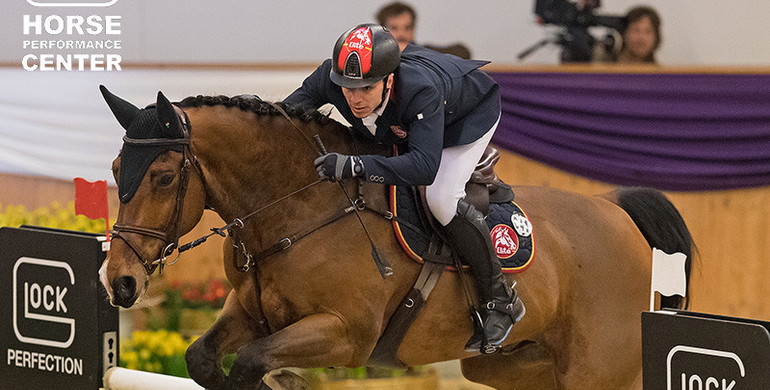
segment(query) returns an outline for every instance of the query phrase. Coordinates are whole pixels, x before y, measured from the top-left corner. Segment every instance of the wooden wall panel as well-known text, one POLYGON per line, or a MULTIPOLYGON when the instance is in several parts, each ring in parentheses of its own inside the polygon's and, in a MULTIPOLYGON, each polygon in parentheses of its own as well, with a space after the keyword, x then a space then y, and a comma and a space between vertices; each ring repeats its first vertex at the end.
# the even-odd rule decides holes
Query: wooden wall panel
MULTIPOLYGON (((699 249, 699 256, 696 260, 691 286, 692 310, 755 318, 770 319, 770 301, 766 298, 770 293, 770 239, 770 206, 770 187, 750 189, 690 193, 666 192, 689 225, 699 249)), ((588 195, 607 192, 616 186, 579 177, 501 150, 502 156, 497 169, 503 180, 514 185, 544 185, 588 195)), ((74 198, 74 185, 70 182, 51 179, 0 174, 0 205, 22 204, 30 208, 45 206, 55 200, 66 202, 74 198)), ((162 277, 167 281, 179 280, 200 281, 210 277, 224 277, 221 260, 222 238, 213 236, 207 243, 184 254, 177 265, 169 267, 162 277)), ((224 224, 219 217, 207 210, 202 221, 182 242, 186 242, 207 233, 209 228, 224 224)), ((116 215, 117 199, 116 190, 112 187, 110 194, 112 216, 116 215)))
MULTIPOLYGON (((695 260, 691 286, 692 310, 763 319, 770 319, 770 299, 766 298, 770 292, 770 242, 770 187, 724 191, 698 192, 665 192, 679 210, 689 227, 698 247, 699 255, 695 260)), ((611 190, 615 186, 569 174, 551 167, 505 151, 501 151, 502 156, 498 165, 498 171, 502 179, 512 185, 543 185, 588 195, 597 194, 611 190)))

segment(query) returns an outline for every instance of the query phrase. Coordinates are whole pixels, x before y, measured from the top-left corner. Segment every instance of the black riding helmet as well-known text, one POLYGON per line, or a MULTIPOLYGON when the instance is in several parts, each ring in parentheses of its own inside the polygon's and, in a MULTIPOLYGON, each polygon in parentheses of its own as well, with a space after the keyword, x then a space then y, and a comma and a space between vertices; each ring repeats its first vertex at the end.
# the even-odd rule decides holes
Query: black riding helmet
POLYGON ((335 45, 332 58, 333 67, 330 73, 331 80, 337 85, 347 88, 361 88, 375 83, 383 79, 398 68, 400 61, 400 53, 398 44, 394 37, 382 26, 375 24, 362 24, 348 30, 340 36, 335 45))

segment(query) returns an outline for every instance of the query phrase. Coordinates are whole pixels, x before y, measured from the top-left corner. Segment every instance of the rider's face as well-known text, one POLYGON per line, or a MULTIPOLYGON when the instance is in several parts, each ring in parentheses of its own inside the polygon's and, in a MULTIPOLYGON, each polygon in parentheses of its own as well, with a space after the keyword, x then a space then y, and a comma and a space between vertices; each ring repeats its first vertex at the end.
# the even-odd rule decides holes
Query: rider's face
POLYGON ((369 116, 379 106, 382 101, 384 88, 391 89, 393 81, 392 73, 385 81, 379 81, 369 86, 358 88, 342 88, 343 93, 352 112, 356 118, 363 118, 369 116))

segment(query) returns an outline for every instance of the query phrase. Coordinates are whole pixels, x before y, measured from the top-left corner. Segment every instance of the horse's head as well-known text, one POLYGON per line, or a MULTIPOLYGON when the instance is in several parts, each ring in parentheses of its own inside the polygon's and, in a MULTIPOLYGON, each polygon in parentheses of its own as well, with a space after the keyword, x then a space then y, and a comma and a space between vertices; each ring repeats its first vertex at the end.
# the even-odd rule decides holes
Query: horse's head
POLYGON ((112 304, 130 308, 145 291, 151 274, 177 246, 179 237, 193 228, 201 217, 205 204, 205 192, 201 171, 190 149, 190 136, 184 113, 173 106, 163 94, 159 91, 156 104, 141 109, 109 92, 105 87, 101 86, 102 94, 119 123, 126 131, 122 149, 112 166, 121 202, 109 253, 99 272, 101 281, 110 296, 112 304))

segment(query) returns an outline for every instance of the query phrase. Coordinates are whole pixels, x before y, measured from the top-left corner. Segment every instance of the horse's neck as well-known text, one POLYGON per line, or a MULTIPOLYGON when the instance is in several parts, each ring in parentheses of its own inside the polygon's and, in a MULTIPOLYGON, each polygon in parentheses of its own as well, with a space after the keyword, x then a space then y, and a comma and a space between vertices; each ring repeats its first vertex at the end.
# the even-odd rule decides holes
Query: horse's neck
MULTIPOLYGON (((208 203, 228 222, 259 209, 272 202, 280 200, 280 204, 273 208, 278 210, 296 207, 296 202, 307 202, 309 197, 320 192, 340 191, 323 183, 315 186, 324 188, 307 190, 307 194, 292 196, 283 200, 279 199, 319 179, 312 163, 318 154, 313 148, 313 135, 318 133, 329 151, 350 153, 350 137, 342 127, 334 123, 323 125, 302 122, 298 119, 293 119, 299 130, 281 116, 258 116, 254 120, 254 114, 220 107, 203 107, 189 112, 193 126, 193 139, 199 159, 206 172, 207 196, 208 203)), ((266 210, 263 214, 271 214, 273 210, 266 210)), ((340 203, 339 199, 335 197, 335 202, 340 203)))

